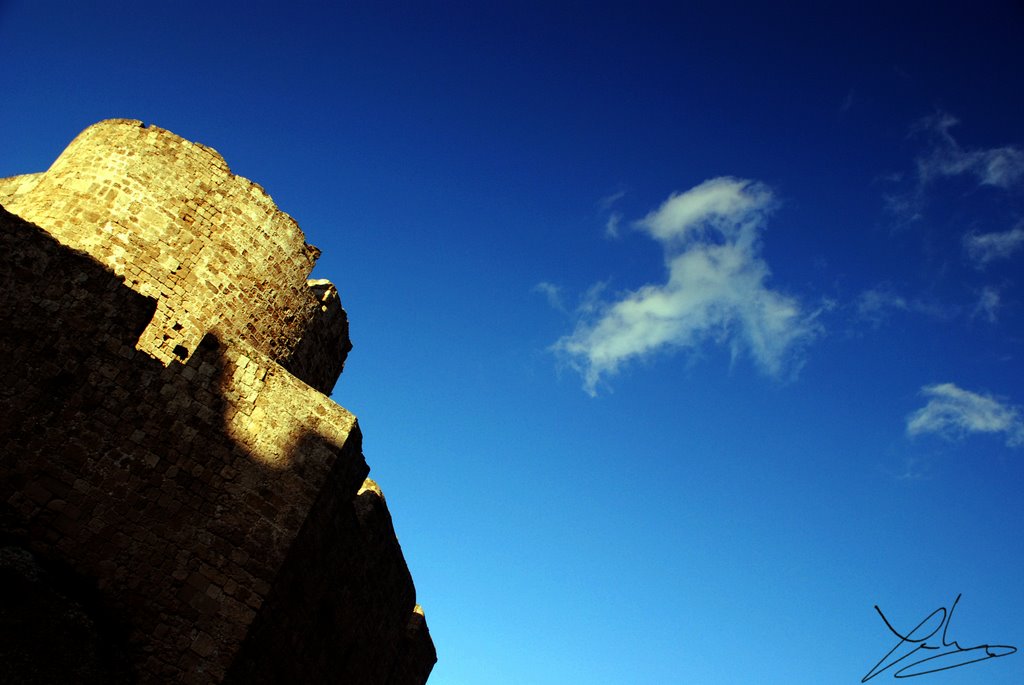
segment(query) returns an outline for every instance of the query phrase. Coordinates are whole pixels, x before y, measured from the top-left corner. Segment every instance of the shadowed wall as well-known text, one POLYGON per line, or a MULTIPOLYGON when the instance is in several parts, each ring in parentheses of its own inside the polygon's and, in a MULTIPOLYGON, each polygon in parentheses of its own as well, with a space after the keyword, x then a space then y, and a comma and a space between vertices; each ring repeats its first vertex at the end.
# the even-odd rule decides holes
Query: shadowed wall
MULTIPOLYGON (((199 298, 189 289, 205 266, 150 272, 191 274, 161 291, 158 274, 136 280, 131 253, 112 249, 107 226, 120 225, 117 212, 92 216, 86 208, 96 188, 67 167, 51 205, 41 199, 47 174, 0 180, 0 198, 42 222, 64 222, 59 230, 44 230, 0 208, 0 378, 0 579, 23 590, 0 608, 0 668, 13 682, 296 682, 425 683, 436 657, 384 500, 367 476, 356 418, 323 395, 335 381, 348 348, 347 323, 332 285, 304 280, 313 262, 296 226, 280 263, 297 263, 281 292, 238 297, 230 316, 214 314, 218 283, 199 298), (45 644, 25 638, 46 614, 67 619, 45 644), (254 332, 247 325, 284 301, 301 303, 254 332), (78 658, 58 658, 73 642, 78 658)), ((137 249, 170 268, 174 241, 145 239, 137 249)), ((118 121, 105 126, 142 130, 136 122, 118 121)), ((223 224, 217 243, 223 245, 234 230, 223 224)), ((127 179, 137 175, 130 164, 117 172, 127 179)), ((103 156, 91 148, 88 157, 100 165, 103 156)), ((263 276, 242 281, 254 288, 263 276)))

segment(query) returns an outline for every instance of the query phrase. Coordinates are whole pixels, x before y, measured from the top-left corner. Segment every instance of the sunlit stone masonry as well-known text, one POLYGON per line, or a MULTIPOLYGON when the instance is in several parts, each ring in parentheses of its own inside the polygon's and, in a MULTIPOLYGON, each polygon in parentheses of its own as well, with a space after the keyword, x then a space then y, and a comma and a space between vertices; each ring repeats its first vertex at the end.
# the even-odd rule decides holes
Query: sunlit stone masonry
POLYGON ((108 120, 83 131, 46 172, 0 179, 0 672, 0 683, 425 683, 437 658, 381 489, 369 480, 356 418, 328 398, 350 349, 347 318, 333 284, 306 280, 319 253, 259 185, 232 174, 217 151, 136 120, 108 120))

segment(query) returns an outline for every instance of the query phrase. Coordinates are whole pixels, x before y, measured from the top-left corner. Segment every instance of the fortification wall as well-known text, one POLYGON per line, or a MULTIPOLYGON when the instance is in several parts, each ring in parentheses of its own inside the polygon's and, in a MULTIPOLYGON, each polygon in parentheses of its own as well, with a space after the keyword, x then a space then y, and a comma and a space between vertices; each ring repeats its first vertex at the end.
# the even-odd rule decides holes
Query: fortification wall
POLYGON ((292 218, 280 211, 260 185, 233 174, 217 151, 138 121, 117 119, 94 124, 78 135, 45 173, 16 177, 0 182, 0 202, 10 211, 42 227, 70 247, 87 252, 124 279, 136 291, 157 301, 157 310, 138 346, 165 363, 186 360, 206 333, 245 340, 327 395, 331 391, 350 348, 346 326, 332 325, 345 318, 335 291, 326 299, 311 291, 306 280, 320 251, 306 244, 301 231, 292 218), (306 336, 316 338, 317 345, 301 345, 306 336))
POLYGON ((32 174, 26 174, 0 179, 0 205, 7 206, 14 202, 18 196, 31 191, 35 186, 43 177, 43 173, 34 173, 32 174))
MULTIPOLYGON (((137 254, 149 270, 167 276, 177 248, 188 250, 198 241, 178 237, 171 222, 141 241, 129 231, 117 239, 111 220, 87 198, 92 188, 116 205, 139 165, 118 160, 138 148, 125 145, 111 163, 129 170, 112 176, 122 179, 96 188, 96 171, 78 174, 69 166, 0 186, 13 206, 56 226, 52 234, 0 208, 0 374, 0 579, 13 577, 30 590, 41 584, 25 555, 44 568, 62 568, 98 598, 94 601, 68 596, 64 616, 87 612, 79 624, 117 626, 88 640, 32 642, 33 658, 3 650, 24 649, 27 642, 0 635, 0 673, 21 663, 20 682, 296 682, 425 683, 437 655, 416 604, 415 591, 379 489, 364 489, 367 472, 356 418, 277 362, 283 348, 270 340, 286 340, 291 360, 304 359, 313 375, 337 373, 315 366, 331 356, 315 345, 338 338, 344 315, 330 284, 294 285, 311 260, 294 253, 302 238, 296 229, 260 254, 277 253, 288 304, 301 296, 315 302, 319 323, 304 330, 282 317, 272 318, 278 337, 264 336, 224 320, 191 319, 201 338, 168 338, 188 347, 188 355, 162 355, 152 347, 152 332, 196 303, 181 280, 158 292, 156 275, 135 279, 137 254), (82 644, 100 646, 70 666, 67 656, 82 644), (124 668, 108 666, 106 654, 124 653, 124 668), (66 245, 65 240, 98 253, 97 258, 66 245), (43 195, 52 181, 53 205, 43 195)), ((190 284, 215 263, 205 251, 226 246, 212 228, 188 269, 190 284)), ((215 295, 272 308, 282 302, 273 295, 245 298, 210 281, 205 313, 211 313, 215 295)), ((32 624, 13 604, 0 606, 0 629, 32 624)), ((166 132, 137 129, 135 122, 115 122, 98 129, 165 139, 166 132)), ((238 236, 238 228, 223 224, 220 235, 238 236)), ((100 166, 105 156, 93 150, 87 157, 100 166)), ((40 597, 65 596, 47 587, 40 597)), ((137 210, 140 227, 151 213, 137 210)))

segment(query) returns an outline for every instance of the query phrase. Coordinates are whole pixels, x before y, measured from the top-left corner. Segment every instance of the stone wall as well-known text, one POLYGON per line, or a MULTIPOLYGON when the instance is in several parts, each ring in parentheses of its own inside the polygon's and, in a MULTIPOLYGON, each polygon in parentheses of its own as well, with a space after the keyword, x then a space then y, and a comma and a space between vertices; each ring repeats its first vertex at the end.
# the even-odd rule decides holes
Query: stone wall
POLYGON ((424 683, 436 658, 383 498, 369 483, 356 419, 317 389, 332 386, 348 344, 346 320, 332 285, 305 281, 313 257, 293 223, 243 180, 193 186, 200 195, 225 187, 229 198, 255 197, 259 211, 219 200, 202 221, 184 222, 198 239, 180 235, 169 217, 201 202, 181 196, 168 206, 132 208, 120 196, 162 198, 173 192, 173 172, 191 179, 198 159, 218 169, 216 154, 162 131, 118 120, 93 127, 77 139, 71 157, 92 161, 77 173, 66 152, 47 174, 0 181, 0 197, 47 229, 0 210, 0 436, 0 578, 38 590, 39 602, 0 608, 0 671, 22 664, 8 681, 53 683, 61 641, 28 658, 13 635, 27 634, 35 607, 64 604, 82 645, 97 645, 64 679, 69 682, 295 682, 424 683), (158 190, 134 185, 140 172, 127 162, 137 141, 185 152, 181 169, 159 172, 153 158, 143 164, 158 190), (250 244, 251 231, 285 231, 285 236, 250 244), (213 253, 223 250, 257 272, 213 253), (122 169, 117 174, 96 172, 104 164, 122 169), (217 297, 239 305, 216 307, 217 297), (230 225, 229 215, 250 217, 230 225), (101 148, 113 144, 107 163, 101 148), (231 280, 218 270, 231 267, 231 280))
POLYGON ((158 301, 154 319, 140 341, 140 347, 164 362, 187 359, 206 332, 244 340, 299 375, 307 368, 319 369, 319 375, 303 379, 329 395, 349 349, 347 326, 331 325, 344 316, 335 292, 326 300, 305 282, 320 251, 306 244, 301 231, 292 218, 280 211, 260 185, 232 174, 222 157, 211 148, 185 140, 165 130, 133 120, 107 120, 83 130, 45 173, 15 177, 0 183, 0 202, 10 211, 46 229, 64 244, 87 252, 124 279, 131 288, 158 301), (299 345, 306 336, 317 338, 317 345, 299 345), (295 353, 317 354, 321 358, 308 361, 295 353))

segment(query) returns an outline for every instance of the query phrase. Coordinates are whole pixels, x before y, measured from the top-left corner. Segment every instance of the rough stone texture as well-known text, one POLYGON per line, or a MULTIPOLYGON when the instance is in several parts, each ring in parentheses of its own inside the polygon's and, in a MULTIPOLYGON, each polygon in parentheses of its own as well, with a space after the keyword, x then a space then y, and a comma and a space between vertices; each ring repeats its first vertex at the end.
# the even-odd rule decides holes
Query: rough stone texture
POLYGON ((131 288, 158 301, 155 315, 138 346, 165 363, 175 358, 186 360, 207 332, 245 341, 328 395, 341 371, 348 349, 347 321, 332 285, 320 281, 314 290, 305 281, 320 251, 306 244, 297 223, 277 208, 261 186, 232 174, 222 157, 211 148, 184 140, 170 132, 132 120, 108 120, 90 127, 77 136, 46 173, 14 177, 0 182, 0 203, 13 213, 44 228, 66 246, 85 251, 123 278, 131 288))
POLYGON ((424 683, 437 658, 382 496, 367 475, 357 420, 327 397, 349 348, 347 322, 333 285, 305 279, 315 257, 296 225, 256 185, 231 175, 219 155, 161 130, 118 119, 86 129, 46 173, 0 180, 0 201, 21 217, 0 208, 0 538, 0 582, 9 591, 0 612, 0 682, 424 683), (52 623, 51 644, 26 639, 52 623))

